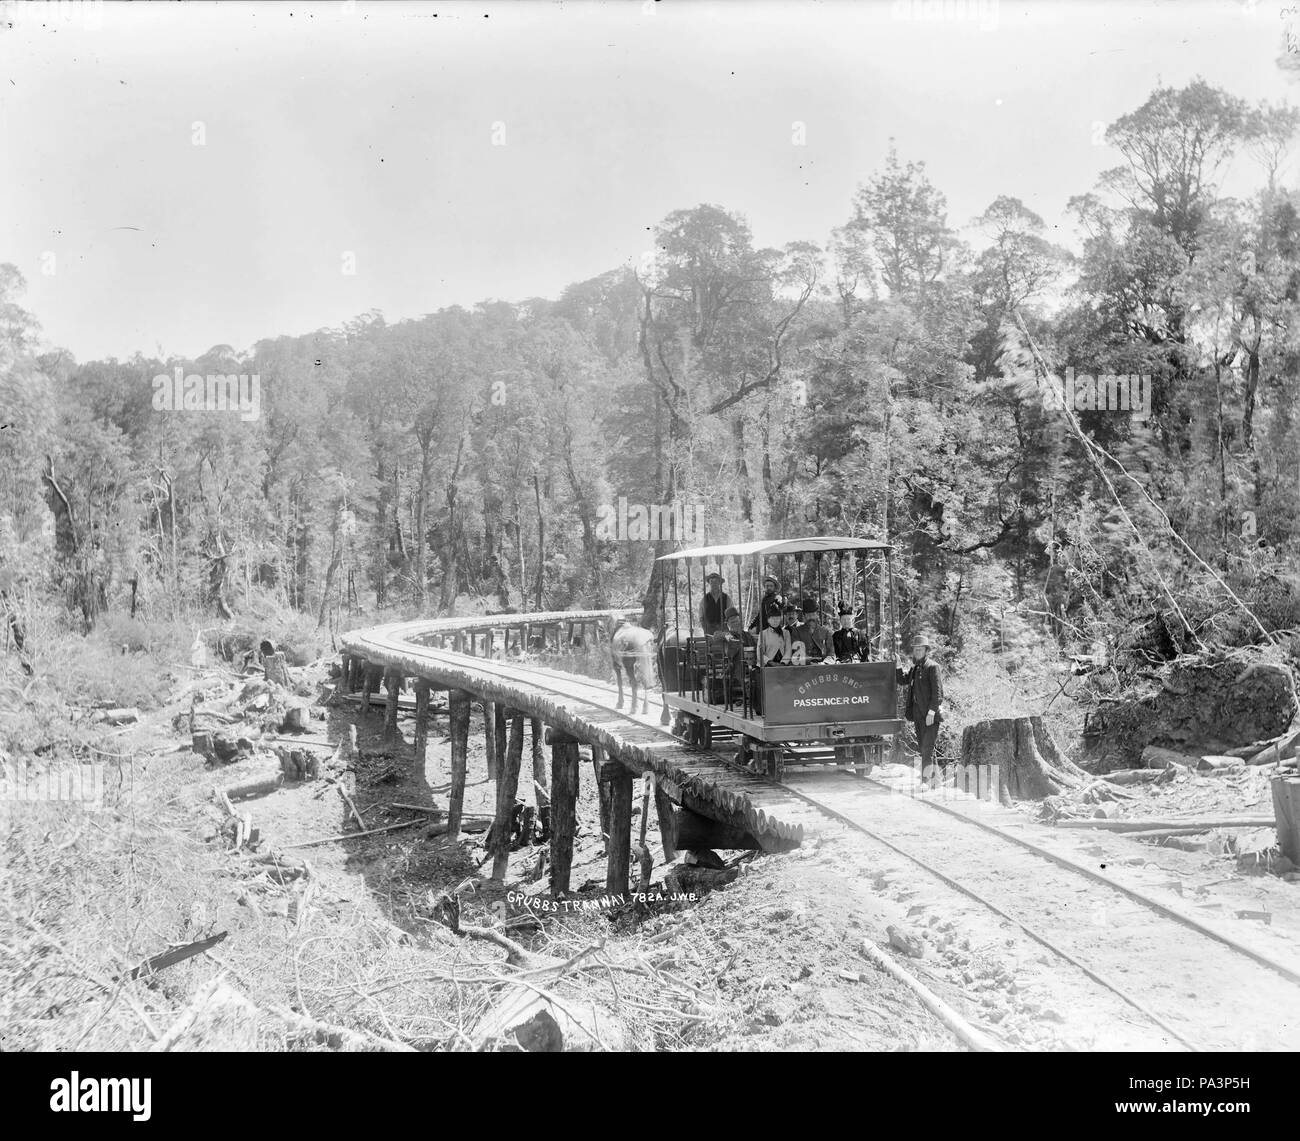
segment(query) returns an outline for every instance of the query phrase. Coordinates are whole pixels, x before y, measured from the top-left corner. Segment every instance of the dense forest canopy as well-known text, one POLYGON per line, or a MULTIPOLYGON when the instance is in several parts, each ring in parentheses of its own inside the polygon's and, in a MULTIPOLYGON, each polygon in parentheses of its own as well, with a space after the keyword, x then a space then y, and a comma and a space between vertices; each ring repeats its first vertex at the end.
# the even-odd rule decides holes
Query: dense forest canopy
POLYGON ((653 598, 653 557, 683 544, 826 533, 887 536, 901 549, 904 628, 932 627, 955 648, 977 633, 1004 649, 1032 629, 1084 646, 1152 612, 1175 613, 1178 638, 1253 642, 1300 625, 1294 570, 1300 553, 1300 197, 1284 177, 1300 114, 1288 107, 1251 106, 1201 81, 1157 91, 1106 131, 1117 165, 1069 203, 1079 234, 1075 253, 1053 241, 1043 220, 1010 192, 972 219, 952 219, 924 164, 894 153, 852 193, 843 225, 827 236, 758 249, 744 217, 717 204, 674 210, 656 227, 653 256, 565 288, 558 298, 484 302, 392 323, 371 311, 336 329, 264 339, 246 353, 218 344, 196 359, 78 360, 42 345, 17 268, 0 266, 0 607, 17 639, 29 610, 58 599, 85 629, 107 609, 227 617, 266 593, 326 624, 380 614, 601 606, 653 598), (257 385, 257 416, 159 405, 157 383, 187 377, 244 378, 257 385), (703 523, 704 535, 610 533, 623 503, 703 523), (1092 377, 1142 377, 1150 415, 1109 407, 1092 377), (1258 189, 1247 199, 1225 197, 1220 183, 1229 162, 1252 165, 1258 189), (1077 379, 1067 410, 1044 398, 1066 375, 1077 379))

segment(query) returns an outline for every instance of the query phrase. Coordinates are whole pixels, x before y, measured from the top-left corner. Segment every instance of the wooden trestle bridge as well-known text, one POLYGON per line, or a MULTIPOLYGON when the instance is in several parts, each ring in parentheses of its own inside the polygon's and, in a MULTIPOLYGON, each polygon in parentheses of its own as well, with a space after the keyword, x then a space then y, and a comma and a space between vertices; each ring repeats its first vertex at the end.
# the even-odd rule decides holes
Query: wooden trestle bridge
POLYGON ((510 823, 518 790, 525 722, 529 722, 535 748, 540 739, 550 745, 550 888, 555 896, 569 891, 580 766, 579 744, 589 745, 596 779, 608 786, 608 891, 628 889, 634 780, 652 773, 665 860, 676 858, 675 817, 693 813, 719 824, 739 841, 716 846, 757 847, 773 853, 798 847, 816 811, 798 797, 735 764, 731 758, 682 742, 659 724, 658 700, 648 716, 616 708, 614 687, 592 679, 543 668, 514 659, 521 648, 605 643, 610 619, 640 613, 632 610, 598 610, 450 618, 399 623, 350 632, 343 636, 343 691, 361 694, 363 714, 382 685, 386 693, 385 729, 396 740, 400 692, 413 687, 415 699, 414 764, 424 765, 432 692, 446 692, 452 750, 448 835, 459 835, 463 807, 470 708, 473 702, 483 703, 490 777, 496 778, 496 824, 492 831, 495 879, 504 879, 508 864, 510 823))

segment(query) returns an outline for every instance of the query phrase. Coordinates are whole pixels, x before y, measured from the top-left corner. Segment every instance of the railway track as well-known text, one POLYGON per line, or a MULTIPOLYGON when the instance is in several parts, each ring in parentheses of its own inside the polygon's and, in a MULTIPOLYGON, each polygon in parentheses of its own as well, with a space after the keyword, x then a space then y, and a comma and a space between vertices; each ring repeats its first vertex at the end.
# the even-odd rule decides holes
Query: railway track
MULTIPOLYGON (((1283 956, 1281 948, 1248 942, 1083 861, 1076 837, 1060 838, 1057 851, 1044 846, 1051 829, 1035 828, 1032 837, 1015 834, 1033 827, 1019 814, 947 791, 948 802, 902 793, 896 783, 834 771, 788 772, 784 784, 776 785, 718 755, 686 745, 658 723, 658 711, 643 715, 616 708, 610 686, 560 671, 481 658, 468 660, 503 683, 559 698, 600 732, 657 736, 665 746, 692 756, 691 777, 737 794, 805 836, 826 832, 831 821, 919 869, 934 889, 964 897, 1058 959, 1108 998, 1096 1008, 1119 1003, 1146 1021, 1157 1043, 1192 1050, 1259 1049, 1295 1050, 1300 1044, 1300 964, 1283 956), (1253 1041, 1243 1043, 1241 1026, 1255 1027, 1253 1041)), ((466 655, 422 645, 407 633, 384 641, 403 645, 431 663, 464 667, 466 655)), ((1080 1002, 1093 1001, 1076 982, 1080 1002)))

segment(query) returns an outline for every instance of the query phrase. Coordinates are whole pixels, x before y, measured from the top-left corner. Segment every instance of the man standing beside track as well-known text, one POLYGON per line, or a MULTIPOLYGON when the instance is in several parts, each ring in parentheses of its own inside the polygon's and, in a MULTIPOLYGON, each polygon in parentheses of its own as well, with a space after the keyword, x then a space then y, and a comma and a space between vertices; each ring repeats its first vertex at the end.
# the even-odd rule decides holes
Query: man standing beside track
POLYGON ((941 675, 938 665, 929 659, 928 655, 933 643, 926 636, 918 636, 912 640, 912 663, 901 663, 895 672, 898 685, 909 685, 904 716, 913 724, 921 754, 921 769, 923 777, 932 769, 934 749, 942 716, 941 707, 943 692, 941 675))

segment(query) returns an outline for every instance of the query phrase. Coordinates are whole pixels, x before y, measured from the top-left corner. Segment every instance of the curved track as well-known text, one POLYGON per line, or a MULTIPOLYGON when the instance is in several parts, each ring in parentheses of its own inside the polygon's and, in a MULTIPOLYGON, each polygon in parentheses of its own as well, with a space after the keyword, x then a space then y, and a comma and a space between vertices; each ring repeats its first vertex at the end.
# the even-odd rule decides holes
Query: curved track
MULTIPOLYGON (((492 625, 492 619, 446 619, 359 632, 345 639, 350 651, 365 656, 399 654, 406 666, 423 665, 437 673, 473 671, 490 675, 501 690, 490 695, 531 712, 529 698, 541 698, 548 718, 561 706, 570 716, 566 730, 606 747, 615 739, 636 738, 638 754, 685 755, 685 766, 644 765, 689 788, 703 781, 748 800, 764 818, 783 820, 792 834, 816 833, 831 819, 921 868, 923 874, 1008 922, 1149 1021, 1168 1040, 1193 1050, 1241 1048, 1241 1026, 1258 1028, 1254 1040, 1260 1048, 1296 1049, 1300 1044, 1300 967, 1281 947, 1249 943, 1154 897, 1153 892, 1088 866, 1077 849, 1053 844, 1050 827, 1030 825, 1022 815, 945 790, 946 803, 885 782, 835 772, 788 774, 784 785, 775 785, 719 756, 684 744, 658 723, 658 712, 637 715, 614 705, 612 687, 593 680, 540 667, 479 658, 420 644, 430 638, 492 625), (1213 993, 1202 983, 1207 974, 1214 979, 1213 993)), ((543 615, 532 621, 573 616, 543 615)))

